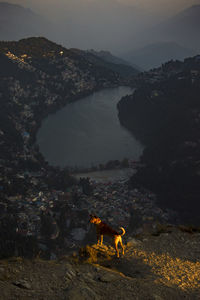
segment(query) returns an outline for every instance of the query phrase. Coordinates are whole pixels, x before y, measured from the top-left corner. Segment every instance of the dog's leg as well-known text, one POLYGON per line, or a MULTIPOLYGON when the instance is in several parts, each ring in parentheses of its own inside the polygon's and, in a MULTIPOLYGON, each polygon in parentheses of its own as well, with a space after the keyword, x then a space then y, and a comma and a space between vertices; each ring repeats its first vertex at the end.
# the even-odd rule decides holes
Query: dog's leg
POLYGON ((117 254, 118 259, 119 258, 119 254, 118 245, 119 240, 116 238, 114 240, 115 249, 117 254))
POLYGON ((122 238, 121 237, 119 241, 122 248, 122 253, 124 256, 124 247, 122 242, 122 238))
POLYGON ((101 246, 103 243, 103 235, 99 236, 101 237, 100 244, 101 246))
POLYGON ((97 245, 101 244, 100 243, 100 235, 101 234, 97 233, 97 245))

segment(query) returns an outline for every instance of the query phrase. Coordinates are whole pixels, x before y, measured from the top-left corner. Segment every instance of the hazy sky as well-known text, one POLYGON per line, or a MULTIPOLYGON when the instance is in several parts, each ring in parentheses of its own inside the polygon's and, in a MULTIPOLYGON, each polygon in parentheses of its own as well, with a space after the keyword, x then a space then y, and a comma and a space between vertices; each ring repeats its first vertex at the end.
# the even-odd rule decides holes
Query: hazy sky
POLYGON ((89 48, 110 50, 117 52, 121 49, 136 48, 145 42, 145 35, 147 40, 151 39, 149 28, 156 26, 169 17, 176 14, 185 8, 196 4, 200 4, 200 0, 6 0, 9 2, 20 4, 26 8, 30 8, 37 13, 48 18, 56 31, 53 38, 54 41, 59 42, 68 47, 73 47, 85 49, 89 48))
MULTIPOLYGON (((194 4, 200 4, 200 0, 107 0, 107 2, 112 1, 119 2, 125 4, 132 5, 141 8, 143 8, 149 11, 167 13, 175 13, 181 10, 194 4)), ((87 3, 102 2, 102 0, 11 0, 7 2, 17 3, 32 8, 48 15, 53 13, 57 13, 59 11, 64 7, 73 9, 78 6, 83 6, 87 3)))

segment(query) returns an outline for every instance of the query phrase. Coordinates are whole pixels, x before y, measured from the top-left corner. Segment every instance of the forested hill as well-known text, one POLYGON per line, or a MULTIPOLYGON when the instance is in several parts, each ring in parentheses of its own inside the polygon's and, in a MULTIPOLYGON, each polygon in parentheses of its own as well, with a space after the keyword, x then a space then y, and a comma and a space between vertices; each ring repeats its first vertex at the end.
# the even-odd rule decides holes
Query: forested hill
POLYGON ((41 37, 36 38, 31 38, 23 39, 17 42, 0 42, 0 52, 10 58, 9 53, 13 54, 13 60, 23 63, 30 65, 39 69, 43 67, 43 71, 47 73, 50 72, 50 73, 58 71, 58 69, 70 69, 70 62, 66 63, 67 59, 69 60, 73 60, 73 64, 79 68, 83 71, 87 71, 91 73, 90 74, 99 79, 103 79, 98 77, 99 76, 110 79, 111 81, 116 82, 119 78, 118 73, 113 71, 106 67, 105 62, 103 66, 98 65, 93 62, 89 61, 85 56, 84 51, 72 49, 67 49, 45 38, 41 37))
MULTIPOLYGON (((20 180, 16 178, 16 174, 27 171, 40 170, 43 164, 41 156, 35 146, 33 146, 35 135, 42 119, 51 112, 53 112, 70 101, 75 100, 100 88, 112 87, 122 83, 121 75, 103 66, 97 66, 94 62, 88 61, 81 50, 69 50, 44 38, 41 37, 24 39, 17 42, 0 42, 0 95, 1 159, 1 168, 3 176, 0 182, 2 199, 5 199, 10 194, 14 195, 19 192, 23 193, 27 190, 33 188, 29 180, 20 180), (10 178, 12 178, 12 184, 8 184, 10 178)), ((40 185, 37 190, 41 190, 40 185)))
POLYGON ((118 72, 121 76, 128 77, 134 76, 139 73, 140 73, 140 69, 139 67, 128 62, 127 61, 113 55, 108 51, 99 51, 89 50, 84 52, 87 58, 98 65, 104 65, 114 71, 118 72))
MULTIPOLYGON (((89 52, 77 49, 67 49, 45 38, 41 37, 34 38, 30 38, 22 39, 18 41, 10 41, 8 42, 0 41, 0 52, 7 55, 9 51, 10 52, 18 57, 23 59, 26 62, 34 65, 38 62, 33 60, 42 59, 46 61, 53 58, 61 60, 66 57, 72 59, 76 60, 76 64, 77 64, 81 67, 85 68, 89 67, 93 73, 103 73, 106 77, 111 76, 110 79, 113 80, 112 76, 120 75, 123 78, 127 78, 140 72, 125 63, 115 63, 111 61, 107 61, 99 56, 89 52)), ((39 64, 36 65, 39 67, 39 64)))
POLYGON ((191 223, 200 221, 199 214, 200 203, 199 199, 200 187, 200 100, 200 56, 186 59, 184 62, 170 62, 157 69, 141 74, 138 78, 137 83, 139 87, 133 95, 125 97, 118 105, 120 121, 126 127, 146 146, 142 159, 145 167, 139 170, 138 174, 132 178, 132 184, 137 184, 145 186, 159 194, 159 201, 166 207, 173 207, 181 212, 183 219, 191 223))

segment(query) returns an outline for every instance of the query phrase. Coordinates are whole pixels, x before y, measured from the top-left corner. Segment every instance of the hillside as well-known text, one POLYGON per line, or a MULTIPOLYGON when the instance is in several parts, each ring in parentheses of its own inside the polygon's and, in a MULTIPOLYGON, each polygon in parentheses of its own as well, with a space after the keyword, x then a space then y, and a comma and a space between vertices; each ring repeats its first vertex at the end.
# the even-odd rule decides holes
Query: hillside
POLYGON ((146 146, 142 157, 142 161, 144 165, 132 179, 133 186, 138 185, 144 186, 158 194, 158 203, 164 207, 170 207, 178 211, 183 221, 190 223, 194 223, 199 224, 200 221, 198 211, 200 207, 199 196, 199 163, 200 159, 199 152, 199 127, 200 122, 199 118, 200 114, 199 98, 200 92, 199 86, 200 78, 200 63, 199 56, 187 59, 183 62, 175 61, 168 62, 161 67, 145 73, 141 74, 135 82, 139 87, 133 95, 123 98, 118 105, 120 121, 127 128, 146 146))
POLYGON ((174 60, 179 59, 177 60, 182 60, 188 57, 192 56, 196 54, 195 51, 183 47, 174 42, 160 42, 158 43, 147 45, 144 47, 133 51, 126 55, 127 60, 140 66, 141 69, 148 70, 157 67, 166 62, 173 59, 174 60))
POLYGON ((34 299, 41 300, 52 299, 103 299, 107 298, 126 299, 136 299, 140 300, 149 299, 155 300, 166 299, 183 299, 194 300, 199 299, 200 291, 199 287, 200 263, 199 248, 200 244, 199 233, 188 233, 172 227, 166 227, 163 231, 151 234, 140 235, 137 239, 130 237, 125 249, 125 253, 124 257, 116 258, 112 247, 108 244, 101 247, 92 244, 80 249, 79 254, 74 252, 72 256, 63 256, 59 260, 45 261, 38 258, 33 260, 29 260, 21 258, 12 258, 0 261, 0 279, 1 295, 2 299, 34 299))
POLYGON ((132 65, 128 62, 120 58, 113 55, 108 51, 99 51, 89 50, 87 51, 86 52, 87 58, 92 61, 95 61, 97 65, 98 64, 103 65, 103 62, 107 67, 109 66, 111 70, 112 70, 122 75, 120 76, 125 76, 130 77, 135 75, 139 73, 140 71, 139 67, 135 66, 137 65, 132 65))
POLYGON ((122 58, 118 56, 113 55, 111 52, 102 50, 100 51, 96 51, 92 49, 87 51, 99 57, 107 62, 113 63, 119 65, 123 66, 121 65, 131 66, 135 71, 136 73, 141 70, 140 69, 137 65, 133 64, 132 64, 128 61, 127 61, 122 58))

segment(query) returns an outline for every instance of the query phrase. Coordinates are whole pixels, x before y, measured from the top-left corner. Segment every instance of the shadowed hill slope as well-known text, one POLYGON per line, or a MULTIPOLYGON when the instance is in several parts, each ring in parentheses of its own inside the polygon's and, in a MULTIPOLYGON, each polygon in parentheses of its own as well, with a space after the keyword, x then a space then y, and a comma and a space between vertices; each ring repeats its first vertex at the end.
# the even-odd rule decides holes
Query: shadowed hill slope
POLYGON ((128 96, 122 99, 118 106, 121 123, 133 133, 146 147, 143 154, 142 161, 145 165, 132 179, 132 186, 138 185, 145 186, 159 194, 159 202, 166 207, 172 207, 180 212, 183 218, 191 223, 196 222, 199 224, 199 210, 200 206, 199 197, 199 164, 200 158, 199 153, 200 106, 199 99, 200 91, 199 87, 200 77, 200 63, 199 56, 187 59, 183 62, 172 61, 159 68, 143 74, 138 80, 137 84, 140 86, 132 96, 128 96))

